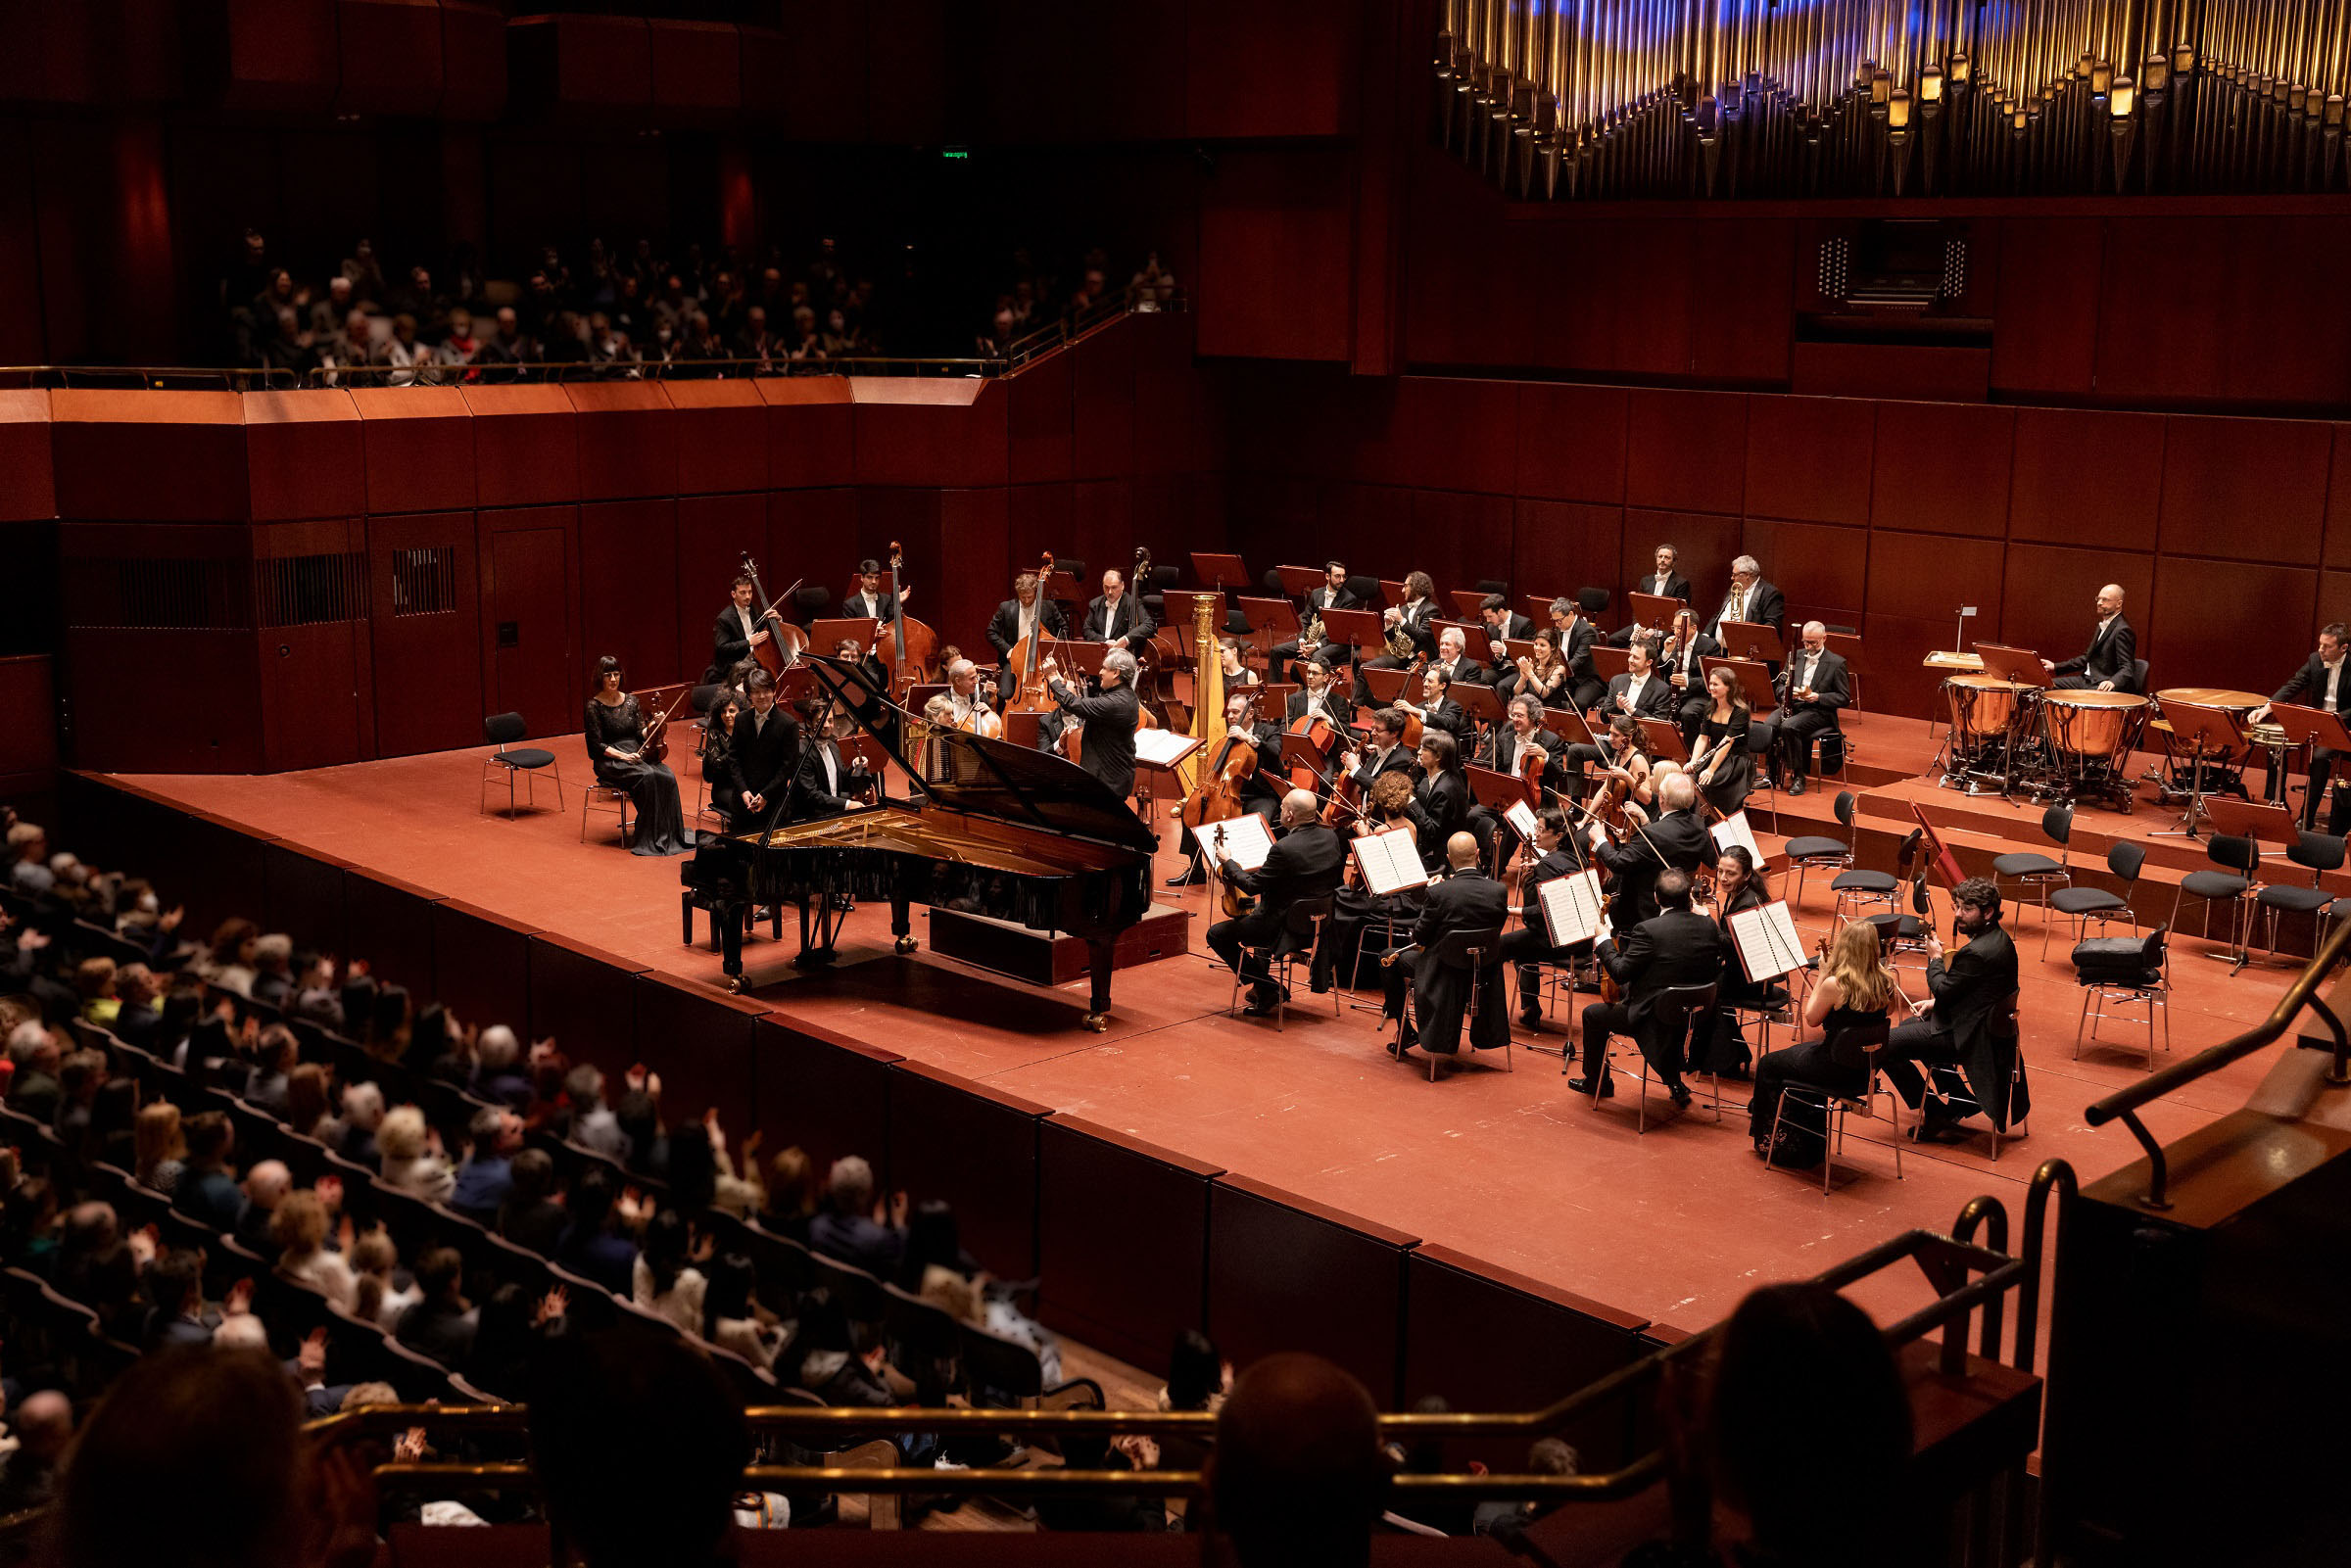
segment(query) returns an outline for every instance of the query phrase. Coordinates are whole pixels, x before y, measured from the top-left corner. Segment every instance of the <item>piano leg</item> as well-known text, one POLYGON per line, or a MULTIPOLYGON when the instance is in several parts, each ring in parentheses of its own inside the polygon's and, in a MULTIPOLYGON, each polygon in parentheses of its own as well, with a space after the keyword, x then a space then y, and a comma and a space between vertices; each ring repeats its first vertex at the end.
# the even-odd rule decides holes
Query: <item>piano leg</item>
POLYGON ((1107 1030, 1111 981, 1115 955, 1115 938, 1088 938, 1090 987, 1089 1010, 1083 1020, 1084 1026, 1095 1033, 1107 1030))
POLYGON ((836 962, 835 942, 841 915, 833 908, 831 899, 820 891, 808 891, 798 899, 801 951, 794 961, 795 966, 804 968, 825 966, 836 962))
POLYGON ((713 935, 722 951, 722 970, 728 978, 729 989, 739 992, 744 989, 742 954, 745 908, 740 903, 724 902, 711 909, 709 915, 713 935))
POLYGON ((899 956, 909 955, 916 950, 918 943, 911 933, 910 901, 904 898, 892 898, 892 930, 895 937, 895 951, 899 956))

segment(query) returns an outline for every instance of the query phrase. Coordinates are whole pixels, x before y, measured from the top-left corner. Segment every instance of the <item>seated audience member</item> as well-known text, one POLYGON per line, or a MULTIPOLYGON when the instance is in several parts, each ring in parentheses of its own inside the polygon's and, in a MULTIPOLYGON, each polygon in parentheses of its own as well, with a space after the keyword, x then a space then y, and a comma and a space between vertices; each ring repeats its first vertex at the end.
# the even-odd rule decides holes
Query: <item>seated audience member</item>
POLYGON ((470 1153, 463 1166, 457 1171, 448 1203, 452 1209, 486 1225, 494 1223, 513 1187, 512 1161, 523 1140, 522 1120, 507 1110, 486 1109, 476 1112, 469 1125, 470 1153))
MULTIPOLYGON (((1535 1501, 1513 1502, 1498 1499, 1479 1502, 1473 1511, 1472 1534, 1490 1536, 1510 1544, 1521 1539, 1524 1529, 1553 1510, 1559 1504, 1535 1501)), ((1557 1438, 1547 1438, 1536 1441, 1530 1448, 1525 1468, 1525 1474, 1552 1477, 1576 1476, 1580 1460, 1576 1449, 1557 1438)))
POLYGON ((764 1228, 807 1246, 812 1222, 822 1206, 813 1161, 795 1144, 777 1153, 772 1162, 759 1219, 764 1228))
POLYGON ((292 959, 292 938, 285 933, 264 933, 254 944, 254 977, 250 994, 253 1000, 282 1010, 290 999, 293 989, 292 959))
POLYGON ((1227 1534, 1241 1568, 1361 1568, 1369 1561, 1371 1530, 1381 1510, 1390 1466, 1378 1436, 1375 1404, 1362 1383, 1323 1358, 1301 1353, 1275 1353, 1253 1363, 1239 1379, 1219 1414, 1216 1448, 1208 1460, 1207 1478, 1218 1526, 1227 1534))
POLYGON ((59 1489, 62 1465, 73 1434, 72 1406, 68 1395, 53 1389, 29 1394, 12 1412, 10 1425, 17 1447, 0 1457, 0 1517, 50 1504, 59 1489))
POLYGON ((323 1125, 316 1136, 344 1158, 356 1164, 380 1168, 382 1158, 376 1140, 387 1114, 381 1086, 368 1081, 349 1085, 342 1096, 343 1113, 339 1125, 323 1125))
POLYGON ((827 1209, 812 1219, 808 1232, 812 1249, 884 1277, 892 1272, 904 1247, 905 1195, 893 1198, 891 1223, 884 1225, 877 1213, 871 1165, 863 1158, 851 1156, 834 1162, 827 1184, 827 1209))
POLYGON ((399 1261, 396 1247, 388 1233, 379 1227, 354 1239, 349 1259, 356 1281, 352 1312, 360 1321, 372 1322, 388 1332, 396 1329, 401 1316, 420 1300, 420 1293, 412 1279, 404 1289, 396 1284, 395 1273, 399 1261))
MULTIPOLYGON (((1091 1497, 1040 1497, 1034 1505, 1039 1526, 1046 1531, 1103 1533, 1162 1533, 1168 1529, 1167 1505, 1161 1497, 1145 1493, 1091 1497)), ((1149 1438, 1119 1440, 1095 1433, 1072 1433, 1063 1437, 1060 1444, 1064 1466, 1080 1470, 1132 1470, 1140 1468, 1129 1453, 1138 1449, 1148 1458, 1153 1452, 1149 1438)))
POLYGON ((230 1232, 237 1228, 247 1203, 229 1163, 233 1154, 233 1128, 224 1113, 207 1110, 186 1120, 185 1130, 188 1158, 174 1196, 174 1208, 217 1231, 230 1232))
POLYGON ((455 1174, 435 1146, 437 1141, 428 1128, 422 1112, 414 1106, 401 1106, 387 1113, 375 1137, 381 1156, 381 1175, 386 1185, 435 1203, 447 1200, 455 1189, 455 1174))
POLYGON ((741 1254, 729 1254, 713 1261, 708 1277, 703 1334, 712 1344, 741 1355, 760 1370, 772 1369, 786 1337, 782 1324, 755 1299, 756 1269, 751 1259, 741 1254))
POLYGON ((256 1067, 242 1097, 250 1104, 282 1121, 287 1118, 289 1108, 289 1078, 298 1062, 299 1052, 298 1042, 291 1029, 281 1023, 272 1023, 262 1030, 256 1049, 256 1067))
MULTIPOLYGON (((1471 1535, 1474 1512, 1473 1504, 1438 1497, 1398 1499, 1389 1511, 1397 1517, 1432 1529, 1446 1536, 1471 1535)), ((1443 1475, 1453 1468, 1448 1464, 1442 1440, 1423 1435, 1408 1446, 1391 1444, 1387 1450, 1400 1473, 1418 1476, 1443 1475)), ((1412 1413, 1418 1415, 1449 1415, 1451 1405, 1439 1395, 1426 1395, 1412 1403, 1412 1413)))
POLYGON ((570 1103, 571 1117, 566 1138, 611 1160, 624 1160, 628 1145, 612 1110, 604 1104, 604 1075, 595 1066, 583 1063, 572 1068, 565 1079, 564 1094, 570 1103))
MULTIPOLYGON (((855 1350, 852 1330, 841 1304, 822 1289, 802 1299, 794 1351, 797 1355, 796 1385, 832 1405, 881 1408, 898 1404, 914 1395, 914 1384, 888 1362, 885 1346, 878 1344, 863 1353, 855 1350)), ((902 1449, 911 1440, 900 1438, 902 1449)))
POLYGON ((419 1259, 415 1270, 419 1300, 400 1316, 394 1333, 401 1343, 453 1369, 466 1365, 478 1327, 478 1314, 461 1294, 462 1257, 452 1248, 432 1248, 419 1259))
POLYGON ((623 1148, 618 1157, 630 1171, 659 1179, 666 1179, 669 1144, 659 1117, 657 1094, 647 1088, 627 1087, 613 1110, 623 1148))
POLYGON ((80 1000, 78 1015, 83 1022, 111 1030, 121 1007, 117 991, 117 967, 113 959, 101 956, 84 960, 76 967, 73 976, 74 986, 80 1000))
POLYGON ((178 1107, 160 1099, 141 1108, 134 1123, 133 1178, 148 1189, 171 1198, 182 1179, 186 1150, 181 1134, 181 1120, 178 1107))
POLYGON ((642 1568, 653 1564, 707 1568, 732 1560, 733 1506, 754 1448, 738 1399, 709 1360, 679 1342, 600 1334, 551 1343, 545 1372, 533 1378, 528 1402, 532 1466, 552 1523, 591 1568, 642 1568))
POLYGON ((695 1263, 709 1253, 707 1238, 697 1241, 690 1224, 674 1208, 662 1208, 647 1227, 643 1247, 632 1269, 631 1298, 637 1306, 671 1321, 685 1333, 696 1335, 702 1333, 707 1280, 695 1263))
POLYGON ((145 1354, 152 1354, 179 1346, 209 1346, 213 1340, 213 1326, 207 1320, 203 1291, 203 1257, 190 1250, 172 1250, 158 1258, 146 1270, 143 1283, 153 1307, 142 1343, 145 1354))
POLYGON ((304 1063, 294 1067, 288 1075, 286 1096, 287 1110, 283 1119, 288 1127, 299 1135, 315 1138, 321 1124, 328 1122, 332 1089, 331 1069, 318 1063, 304 1063))
POLYGON ((294 1190, 291 1170, 282 1161, 264 1160, 255 1163, 248 1170, 242 1185, 245 1204, 233 1233, 237 1240, 258 1252, 267 1253, 273 1245, 271 1223, 276 1211, 294 1190))
POLYGON ((122 965, 116 974, 116 991, 119 1007, 111 1031, 127 1044, 146 1050, 155 1048, 163 1016, 156 1004, 162 993, 162 984, 148 966, 140 963, 122 965))
POLYGON ((314 1449, 300 1432, 305 1401, 283 1369, 264 1350, 211 1350, 144 1358, 119 1380, 92 1415, 58 1488, 54 1560, 72 1568, 168 1562, 182 1568, 367 1568, 376 1558, 374 1500, 362 1458, 352 1449, 314 1449))
POLYGON ((522 1069, 520 1044, 511 1027, 497 1023, 481 1030, 476 1050, 477 1059, 474 1089, 479 1098, 518 1111, 528 1108, 533 1090, 527 1072, 522 1069))
POLYGON ((639 1252, 635 1244, 614 1229, 613 1212, 617 1196, 612 1177, 600 1169, 589 1169, 577 1179, 569 1195, 570 1223, 555 1259, 562 1265, 617 1294, 632 1294, 639 1252))
POLYGON ((268 1225, 270 1237, 280 1250, 274 1269, 281 1276, 317 1289, 337 1307, 350 1309, 356 1294, 356 1278, 350 1265, 340 1254, 328 1249, 329 1219, 326 1207, 312 1191, 292 1191, 277 1206, 268 1225))
POLYGON ((554 1164, 551 1156, 541 1149, 531 1148, 513 1154, 510 1164, 511 1188, 497 1212, 495 1228, 502 1237, 543 1257, 552 1257, 559 1246, 569 1217, 556 1196, 554 1164))
POLYGON ((340 989, 335 985, 333 959, 327 955, 312 955, 303 969, 288 1012, 290 1017, 312 1022, 331 1031, 341 1031, 345 1022, 340 989))

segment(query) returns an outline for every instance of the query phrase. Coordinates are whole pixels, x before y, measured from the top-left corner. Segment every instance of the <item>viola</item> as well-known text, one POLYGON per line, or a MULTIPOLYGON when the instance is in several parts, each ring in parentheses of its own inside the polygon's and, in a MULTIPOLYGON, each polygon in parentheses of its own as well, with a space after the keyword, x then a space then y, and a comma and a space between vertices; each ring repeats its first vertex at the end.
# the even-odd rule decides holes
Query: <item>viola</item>
POLYGON ((661 764, 667 756, 669 744, 666 735, 667 724, 685 698, 692 691, 690 687, 679 693, 665 710, 658 714, 645 728, 638 749, 639 760, 648 764, 661 764))
MULTIPOLYGON (((1228 879, 1221 879, 1222 885, 1221 904, 1223 913, 1227 919, 1239 919, 1255 908, 1257 901, 1255 896, 1243 892, 1228 879)), ((1211 866, 1220 867, 1223 864, 1225 832, 1220 824, 1214 829, 1212 836, 1212 852, 1207 858, 1211 866)))

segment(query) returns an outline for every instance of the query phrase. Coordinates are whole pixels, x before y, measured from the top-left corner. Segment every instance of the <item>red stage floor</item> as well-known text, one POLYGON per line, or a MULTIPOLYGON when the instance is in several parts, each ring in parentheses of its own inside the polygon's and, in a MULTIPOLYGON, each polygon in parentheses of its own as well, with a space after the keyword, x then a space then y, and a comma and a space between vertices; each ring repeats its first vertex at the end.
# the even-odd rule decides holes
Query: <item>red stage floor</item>
MULTIPOLYGON (((2094 1047, 2072 1059, 2079 995, 2060 936, 2043 963, 2035 912, 2012 921, 2025 958, 2027 1057, 2037 1108, 2026 1139, 2005 1143, 1995 1164, 1985 1139, 1909 1154, 1897 1184, 1883 1121, 1847 1147, 1855 1177, 1833 1194, 1754 1162, 1736 1109, 1719 1125, 1701 1112, 1637 1137, 1622 1073, 1617 1099, 1599 1111, 1564 1091, 1559 1057, 1517 1051, 1514 1073, 1481 1060, 1432 1083, 1383 1054, 1373 1015, 1299 1006, 1282 1033, 1269 1022, 1224 1017, 1230 977, 1202 953, 1196 920, 1190 956, 1118 974, 1110 1032, 1082 1031, 1083 988, 1029 989, 924 952, 902 961, 889 953, 886 909, 852 915, 839 971, 807 976, 789 967, 794 941, 753 944, 745 958, 756 995, 809 1020, 1664 1322, 1697 1328, 1725 1314, 1752 1283, 1809 1272, 1908 1226, 1947 1227, 1968 1196, 1994 1192, 2016 1212, 2035 1164, 2061 1156, 2087 1181, 2132 1158, 2127 1133, 2085 1126, 2082 1108, 2143 1071, 2140 1051, 2094 1047)), ((578 804, 509 821, 473 810, 482 751, 471 749, 265 778, 142 776, 133 781, 169 797, 694 980, 718 981, 716 955, 678 944, 677 861, 635 858, 616 847, 608 815, 581 844, 578 804)), ((2260 967, 2233 977, 2192 938, 2175 946, 2174 1058, 2258 1022, 2281 991, 2287 970, 2260 967)), ((1866 782, 1923 768, 1931 749, 1921 723, 1857 715, 1855 780, 1867 796, 1984 808, 1948 791, 1866 782)), ((2148 1126, 2167 1140, 2243 1102, 2273 1059, 2265 1053, 2148 1108, 2148 1126)), ((1789 832, 1818 832, 1828 792, 1782 803, 1789 832)), ((2166 824, 2145 805, 2132 819, 2086 811, 2082 823, 2137 832, 2166 824)), ((551 739, 568 782, 587 776, 577 736, 551 739)), ((1887 1311, 1925 1301, 1889 1282, 1870 1305, 1887 1311)), ((1565 1013, 1527 1040, 1557 1050, 1566 1035, 1565 1013)), ((1819 928, 1828 899, 1816 884, 1801 915, 1819 928)), ((2015 834, 2037 836, 2038 813, 2017 812, 2015 834)), ((1172 824, 1156 875, 1176 871, 1172 824)), ((2119 1039, 2144 1038, 2128 1022, 2109 1029, 2119 1039)), ((1204 895, 1192 890, 1179 903, 1201 913, 1204 895)))

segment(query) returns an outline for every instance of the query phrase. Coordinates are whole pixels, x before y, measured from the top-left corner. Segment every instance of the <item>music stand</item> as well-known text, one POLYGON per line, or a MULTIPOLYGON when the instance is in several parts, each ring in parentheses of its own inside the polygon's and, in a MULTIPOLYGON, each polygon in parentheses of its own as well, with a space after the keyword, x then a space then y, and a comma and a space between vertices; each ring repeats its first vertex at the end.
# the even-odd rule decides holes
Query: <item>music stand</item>
POLYGON ((1324 586, 1326 582, 1325 568, 1282 565, 1276 567, 1275 571, 1283 593, 1301 601, 1315 589, 1324 586))
POLYGON ((1193 551, 1190 556, 1197 579, 1213 589, 1244 589, 1252 585, 1245 563, 1239 554, 1193 551))
POLYGON ((1589 649, 1594 675, 1604 686, 1618 676, 1629 674, 1629 648, 1616 646, 1596 641, 1589 649))
POLYGON ((1273 647, 1283 641, 1296 639, 1302 628, 1296 608, 1288 598, 1279 597, 1236 596, 1234 603, 1245 619, 1253 636, 1258 640, 1260 652, 1271 662, 1273 647))
POLYGON ((814 651, 830 656, 840 641, 853 641, 863 656, 874 651, 880 621, 872 616, 815 620, 809 628, 809 643, 814 651))
POLYGON ((1688 607, 1686 599, 1637 593, 1628 593, 1626 598, 1633 618, 1642 625, 1661 627, 1670 635, 1673 620, 1681 610, 1688 607))
POLYGON ((1449 695, 1475 721, 1489 725, 1501 723, 1505 717, 1500 697, 1493 687, 1477 682, 1457 681, 1449 689, 1449 695))
POLYGON ((1250 690, 1256 699, 1257 708, 1262 718, 1277 725, 1286 723, 1286 710, 1289 696, 1303 689, 1298 683, 1265 682, 1250 690))
MULTIPOLYGON (((2319 747, 2341 753, 2351 752, 2351 729, 2347 729, 2339 715, 2318 708, 2294 704, 2273 702, 2270 706, 2271 720, 2284 732, 2290 746, 2319 747)), ((2319 802, 2306 799, 2305 813, 2315 824, 2319 802)), ((2279 767, 2279 786, 2281 796, 2285 786, 2283 767, 2279 767)), ((2338 784, 2343 777, 2339 761, 2332 781, 2338 784)))
POLYGON ((1689 755, 1680 728, 1675 721, 1637 715, 1637 720, 1646 736, 1653 759, 1688 763, 1689 755))
POLYGON ((1043 714, 1032 711, 1012 711, 1002 715, 1005 724, 1004 738, 1008 743, 1030 750, 1037 749, 1043 714))
POLYGON ((1714 635, 1716 640, 1734 659, 1745 658, 1775 666, 1785 661, 1785 648, 1779 632, 1767 623, 1751 623, 1726 620, 1719 623, 1714 635))
POLYGON ((1702 660, 1703 671, 1708 676, 1718 667, 1729 668, 1749 698, 1751 710, 1758 714, 1768 714, 1777 704, 1777 694, 1768 672, 1762 664, 1751 660, 1705 655, 1702 660))
POLYGON ((1381 669, 1367 668, 1360 672, 1377 706, 1385 707, 1395 702, 1400 695, 1404 695, 1408 683, 1416 683, 1417 677, 1409 668, 1381 669))
POLYGON ((1280 760, 1285 773, 1294 778, 1298 770, 1303 769, 1316 779, 1318 794, 1335 784, 1333 760, 1316 749, 1308 736, 1284 734, 1280 742, 1280 760))
POLYGON ((1475 621, 1479 619, 1479 613, 1488 595, 1484 591, 1470 590, 1453 590, 1444 594, 1445 600, 1451 603, 1458 618, 1466 621, 1475 621))
POLYGON ((2253 802, 2227 795, 2216 795, 2205 799, 2203 813, 2221 834, 2272 841, 2282 849, 2290 849, 2298 843, 2299 824, 2292 812, 2283 803, 2253 802))
POLYGON ((1195 652, 1194 634, 1198 602, 1205 600, 1209 603, 1213 636, 1221 641, 1227 633, 1227 608, 1224 594, 1218 591, 1168 590, 1163 593, 1163 603, 1168 617, 1165 629, 1176 632, 1185 652, 1195 652))
POLYGON ((1379 611, 1329 609, 1321 612, 1325 636, 1331 641, 1344 643, 1372 657, 1385 652, 1383 617, 1379 611))
POLYGON ((1971 645, 1983 662, 1983 673, 2011 683, 2045 689, 2051 685, 2052 677, 2036 650, 1991 643, 1979 642, 1971 645))
POLYGON ((1512 638, 1502 640, 1505 647, 1505 660, 1512 666, 1518 658, 1533 659, 1535 652, 1535 641, 1531 639, 1519 639, 1512 638))
POLYGON ((1537 627, 1551 626, 1551 605, 1556 599, 1566 595, 1551 595, 1530 594, 1521 596, 1520 609, 1537 627))
POLYGON ((1379 584, 1384 607, 1400 607, 1408 602, 1410 598, 1402 580, 1392 580, 1380 579, 1379 584))
POLYGON ((2193 744, 2191 785, 2187 810, 2181 818, 2182 828, 2153 831, 2149 836, 2172 836, 2198 837, 2198 819, 2206 813, 2204 772, 2207 761, 2238 755, 2246 743, 2233 714, 2225 708, 2182 702, 2167 702, 2164 707, 2164 717, 2173 727, 2176 744, 2193 744))
POLYGON ((1502 772, 1471 763, 1463 767, 1475 800, 1500 816, 1513 801, 1539 806, 1539 790, 1518 774, 1502 772))
POLYGON ((1544 728, 1568 742, 1599 746, 1600 741, 1582 715, 1571 708, 1556 708, 1546 707, 1541 715, 1544 728))
POLYGON ((1046 655, 1057 664, 1057 678, 1074 687, 1081 688, 1083 681, 1096 675, 1102 660, 1114 644, 1106 642, 1091 642, 1063 640, 1050 645, 1046 655))
POLYGON ((1065 569, 1058 568, 1041 583, 1039 591, 1041 596, 1060 604, 1079 603, 1085 595, 1074 574, 1065 569))

